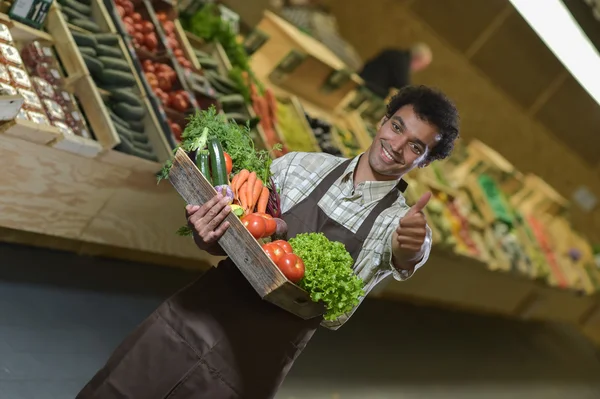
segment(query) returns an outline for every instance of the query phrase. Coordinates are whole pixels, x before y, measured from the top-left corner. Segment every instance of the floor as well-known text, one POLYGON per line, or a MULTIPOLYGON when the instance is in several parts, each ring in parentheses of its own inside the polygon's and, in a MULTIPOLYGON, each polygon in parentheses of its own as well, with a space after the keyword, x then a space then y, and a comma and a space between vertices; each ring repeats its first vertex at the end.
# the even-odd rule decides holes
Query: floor
MULTIPOLYGON (((526 323, 395 303, 368 300, 346 326, 337 332, 319 331, 288 377, 276 399, 290 399, 485 398, 600 399, 600 361, 594 347, 577 332, 567 326, 526 323)), ((75 255, 0 244, 0 399, 53 399, 72 398, 102 364, 119 341, 159 304, 161 300, 196 276, 167 268, 80 257, 75 255)))

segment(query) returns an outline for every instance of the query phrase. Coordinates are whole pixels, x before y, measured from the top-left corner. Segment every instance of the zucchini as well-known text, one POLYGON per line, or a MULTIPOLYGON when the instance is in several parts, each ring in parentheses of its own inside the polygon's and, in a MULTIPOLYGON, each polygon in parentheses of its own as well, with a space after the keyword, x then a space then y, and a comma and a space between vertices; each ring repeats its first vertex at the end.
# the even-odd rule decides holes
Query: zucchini
POLYGON ((151 144, 148 142, 143 142, 134 140, 132 143, 136 149, 138 149, 151 153, 153 152, 153 148, 151 144))
POLYGON ((214 186, 228 185, 228 180, 226 170, 226 164, 224 155, 222 147, 218 139, 210 139, 208 145, 210 160, 210 168, 212 171, 212 181, 214 186))
POLYGON ((104 64, 104 66, 108 69, 131 73, 131 66, 124 60, 120 58, 109 57, 105 56, 101 56, 97 58, 104 64))
POLYGON ((59 3, 63 6, 62 8, 68 7, 82 14, 87 17, 89 17, 91 13, 91 7, 78 1, 72 0, 59 0, 59 3))
POLYGON ((100 82, 106 85, 118 85, 122 87, 130 87, 136 85, 136 81, 132 74, 126 72, 108 69, 106 69, 101 73, 100 82))
POLYGON ((96 50, 94 49, 95 48, 82 46, 78 48, 81 53, 90 57, 94 57, 95 60, 96 54, 96 50))
POLYGON ((118 58, 116 59, 122 59, 124 55, 123 54, 120 47, 113 47, 108 45, 102 44, 99 43, 96 49, 99 56, 118 58))
POLYGON ((116 146, 115 149, 121 152, 128 154, 133 154, 134 148, 130 140, 125 136, 123 136, 119 135, 120 139, 121 139, 121 143, 116 146))
POLYGON ((244 97, 240 94, 231 94, 227 95, 223 95, 218 97, 218 101, 220 102, 223 107, 230 106, 241 105, 245 105, 245 101, 244 97))
POLYGON ((130 90, 125 89, 121 88, 122 89, 114 89, 110 90, 112 95, 112 99, 118 102, 124 102, 128 104, 141 107, 144 105, 140 98, 136 95, 130 90))
POLYGON ((71 31, 71 35, 72 35, 75 42, 78 46, 89 47, 96 49, 98 43, 95 37, 90 35, 86 35, 76 31, 71 31))
POLYGON ((92 57, 85 54, 81 54, 84 61, 91 74, 95 77, 99 77, 103 76, 103 71, 104 67, 102 63, 98 60, 92 57))
POLYGON ((76 18, 78 19, 72 19, 71 18, 70 23, 80 28, 90 32, 93 33, 100 33, 101 31, 98 25, 94 22, 88 19, 82 19, 76 18))
POLYGON ((119 102, 113 106, 113 110, 117 116, 122 118, 127 121, 131 120, 134 121, 139 121, 143 118, 145 114, 145 110, 143 107, 139 107, 133 106, 123 102, 119 102))
POLYGON ((134 132, 129 129, 124 127, 117 123, 115 123, 115 128, 120 136, 126 136, 130 142, 135 145, 138 143, 144 145, 148 143, 148 139, 145 134, 141 133, 134 132))
POLYGON ((231 91, 236 92, 238 89, 236 82, 235 82, 227 77, 222 76, 217 73, 213 71, 207 71, 208 78, 219 82, 222 86, 226 87, 231 91))
POLYGON ((120 132, 119 128, 123 129, 123 131, 129 131, 129 125, 122 119, 110 112, 110 116, 114 126, 117 131, 120 132))
POLYGON ((196 164, 204 177, 212 184, 212 179, 210 175, 209 159, 209 155, 208 152, 204 151, 199 151, 196 155, 196 164))
POLYGON ((63 15, 66 19, 68 16, 68 20, 79 19, 84 20, 89 17, 85 15, 82 14, 76 10, 66 6, 62 6, 61 9, 63 15))
POLYGON ((94 36, 99 44, 101 44, 109 46, 118 46, 119 41, 118 40, 118 36, 117 34, 109 33, 101 33, 94 35, 94 36))

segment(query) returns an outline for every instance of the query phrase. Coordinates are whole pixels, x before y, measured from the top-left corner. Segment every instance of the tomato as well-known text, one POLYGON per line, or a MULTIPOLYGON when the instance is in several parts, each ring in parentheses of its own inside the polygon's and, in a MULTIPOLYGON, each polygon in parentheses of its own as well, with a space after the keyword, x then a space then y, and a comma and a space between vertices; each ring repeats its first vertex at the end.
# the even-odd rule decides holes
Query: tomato
POLYGON ((184 53, 182 49, 175 49, 174 52, 173 52, 176 57, 183 57, 184 55, 184 53))
POLYGON ((140 45, 144 44, 145 36, 143 33, 138 31, 139 32, 135 32, 133 36, 134 36, 134 38, 137 42, 140 45))
POLYGON ((271 215, 264 213, 258 212, 253 213, 260 216, 264 218, 266 222, 266 230, 265 235, 266 237, 270 236, 274 234, 276 230, 277 224, 276 222, 271 215))
POLYGON ((167 92, 171 90, 172 85, 168 75, 163 72, 157 74, 158 84, 159 87, 163 90, 167 92))
POLYGON ((117 4, 116 9, 120 17, 123 18, 125 15, 125 10, 122 6, 118 5, 117 4))
POLYGON ((175 28, 175 25, 173 21, 168 20, 164 22, 163 27, 166 34, 170 34, 174 32, 175 28))
POLYGON ((262 247, 265 252, 274 263, 276 264, 285 253, 283 251, 280 247, 271 243, 267 243, 269 244, 264 244, 262 247))
POLYGON ((133 21, 137 23, 142 21, 142 17, 140 13, 134 12, 131 16, 133 20, 133 21))
POLYGON ((182 130, 180 126, 176 123, 170 123, 170 127, 171 129, 173 134, 177 140, 181 140, 181 136, 182 130))
POLYGON ((141 23, 137 22, 135 22, 134 25, 133 24, 136 33, 138 32, 142 32, 143 26, 141 23))
POLYGON ((157 16, 160 22, 164 22, 163 23, 168 20, 168 16, 167 16, 166 12, 162 11, 158 12, 157 11, 157 16))
POLYGON ((224 155, 226 167, 226 171, 227 175, 231 174, 232 169, 233 165, 232 164, 232 160, 229 154, 225 152, 224 151, 224 155))
POLYGON ((125 23, 124 25, 126 30, 128 33, 128 34, 133 36, 135 34, 135 30, 133 25, 131 24, 125 23))
POLYGON ((127 15, 129 15, 133 13, 134 11, 134 6, 132 2, 130 1, 124 1, 121 5, 124 9, 127 15))
POLYGON ((145 74, 148 81, 148 84, 153 88, 159 87, 158 86, 158 81, 157 77, 154 73, 150 72, 148 72, 145 74))
POLYGON ((154 31, 154 25, 149 21, 143 21, 142 24, 144 33, 153 33, 154 31))
POLYGON ((265 219, 257 215, 250 214, 245 216, 241 220, 243 224, 253 237, 257 239, 264 237, 266 226, 265 219))
POLYGON ((146 63, 146 61, 143 65, 143 68, 145 72, 149 72, 154 73, 155 71, 155 67, 151 60, 145 60, 150 62, 146 63))
POLYGON ((293 253, 293 250, 291 246, 287 241, 283 240, 279 240, 272 242, 280 246, 285 252, 287 254, 293 253))
POLYGON ((123 20, 124 24, 133 25, 134 23, 133 19, 129 16, 127 16, 123 18, 123 20))
POLYGON ((297 255, 293 254, 284 254, 279 260, 276 264, 283 274, 287 278, 294 283, 298 283, 304 276, 305 270, 305 266, 303 262, 297 255))
POLYGON ((188 109, 189 105, 188 101, 182 95, 178 94, 173 94, 173 92, 170 98, 170 106, 177 111, 181 112, 185 112, 188 109))
POLYGON ((152 33, 146 36, 144 42, 143 42, 148 48, 151 52, 155 51, 158 45, 158 41, 156 35, 152 33))

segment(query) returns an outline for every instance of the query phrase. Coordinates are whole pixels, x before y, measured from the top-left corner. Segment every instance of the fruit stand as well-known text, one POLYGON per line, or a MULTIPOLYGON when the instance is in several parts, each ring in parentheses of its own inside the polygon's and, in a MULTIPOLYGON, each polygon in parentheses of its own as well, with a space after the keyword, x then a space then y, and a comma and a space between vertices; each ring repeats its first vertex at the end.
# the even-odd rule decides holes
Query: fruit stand
MULTIPOLYGON (((211 16, 182 15, 166 1, 61 0, 50 7, 41 30, 9 16, 10 5, 4 4, 0 18, 0 46, 4 58, 0 70, 0 85, 7 104, 23 102, 19 112, 0 121, 0 157, 5 170, 0 187, 0 237, 5 241, 48 247, 85 254, 116 257, 174 267, 206 268, 220 259, 199 252, 190 239, 175 234, 184 222, 184 203, 197 198, 184 189, 205 175, 185 154, 178 153, 175 160, 188 163, 184 170, 196 170, 193 182, 188 172, 180 184, 156 183, 156 175, 185 139, 183 133, 195 114, 211 109, 234 125, 246 128, 253 147, 275 158, 289 151, 320 151, 349 158, 368 148, 375 125, 363 115, 365 106, 348 107, 360 90, 361 81, 345 71, 327 50, 314 51, 314 41, 271 13, 266 13, 259 26, 272 34, 250 57, 243 53, 240 39, 220 27, 208 32, 196 23, 211 16)), ((520 318, 563 321, 576 324, 600 341, 600 272, 593 247, 569 222, 569 202, 537 177, 517 170, 499 154, 481 142, 475 141, 461 147, 451 159, 410 174, 407 201, 414 201, 427 190, 434 194, 426 213, 435 237, 432 257, 417 277, 400 284, 389 284, 373 296, 427 303, 520 318)), ((242 238, 253 260, 265 265, 274 285, 262 295, 276 302, 290 300, 315 313, 318 304, 300 296, 307 294, 281 273, 260 238, 252 237, 237 215, 229 215, 236 235, 229 239, 232 247, 242 238)), ((232 184, 236 174, 227 174, 222 185, 232 184)), ((257 211, 261 192, 257 191, 252 212, 257 211)), ((270 188, 268 180, 256 189, 270 188)))

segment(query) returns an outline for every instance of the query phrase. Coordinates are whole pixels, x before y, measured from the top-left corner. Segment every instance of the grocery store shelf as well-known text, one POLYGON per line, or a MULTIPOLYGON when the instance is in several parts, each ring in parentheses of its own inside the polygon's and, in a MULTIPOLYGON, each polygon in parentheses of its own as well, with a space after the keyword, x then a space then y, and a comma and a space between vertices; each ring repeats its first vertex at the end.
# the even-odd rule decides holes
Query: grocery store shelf
POLYGON ((50 43, 54 43, 54 38, 49 34, 43 31, 33 28, 22 23, 17 21, 12 20, 7 14, 0 13, 0 21, 8 26, 11 32, 12 37, 16 41, 22 41, 27 42, 35 40, 41 40, 50 43))
POLYGON ((0 134, 17 138, 33 143, 45 145, 50 143, 63 135, 58 128, 51 126, 38 124, 29 120, 15 119, 16 120, 7 121, 0 125, 0 134))

